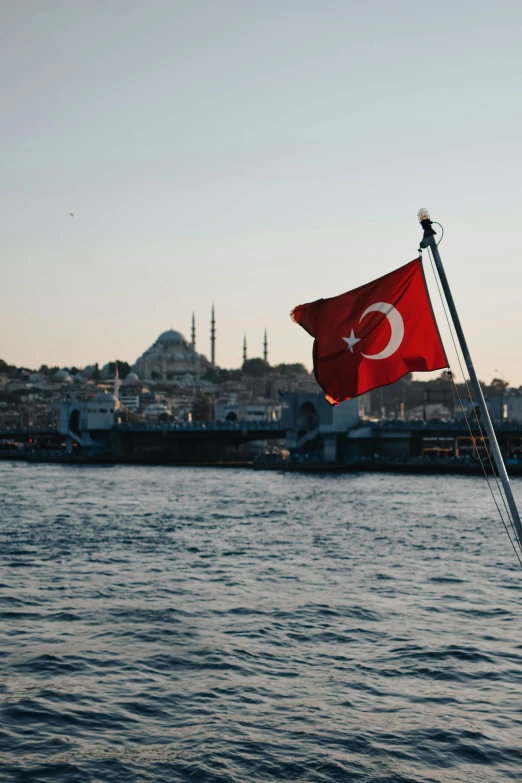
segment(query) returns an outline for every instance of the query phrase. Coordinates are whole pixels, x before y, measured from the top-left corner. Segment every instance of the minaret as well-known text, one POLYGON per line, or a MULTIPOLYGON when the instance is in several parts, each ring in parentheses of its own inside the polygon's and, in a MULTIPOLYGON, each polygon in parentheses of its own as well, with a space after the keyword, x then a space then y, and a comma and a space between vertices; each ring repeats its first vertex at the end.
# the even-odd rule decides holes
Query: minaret
POLYGON ((195 352, 196 348, 196 334, 195 319, 195 315, 193 311, 192 317, 191 338, 191 347, 193 352, 195 352))
POLYGON ((246 334, 244 335, 243 348, 243 362, 244 364, 247 360, 247 345, 246 334))
POLYGON ((113 395, 115 399, 115 408, 119 407, 119 374, 117 362, 115 362, 115 373, 113 391, 113 395))
POLYGON ((268 362, 268 348, 267 335, 267 331, 265 328, 264 337, 264 346, 263 357, 265 362, 268 362))
POLYGON ((215 316, 214 305, 213 303, 211 314, 211 330, 210 334, 211 338, 211 360, 212 366, 215 366, 215 341, 216 343, 215 336, 216 332, 215 327, 215 316))

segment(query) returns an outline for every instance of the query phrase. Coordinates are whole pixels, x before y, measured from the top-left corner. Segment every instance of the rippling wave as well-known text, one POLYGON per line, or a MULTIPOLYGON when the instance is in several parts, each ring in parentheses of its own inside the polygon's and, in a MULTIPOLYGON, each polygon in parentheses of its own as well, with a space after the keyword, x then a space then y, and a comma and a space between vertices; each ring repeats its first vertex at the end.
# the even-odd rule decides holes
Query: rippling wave
MULTIPOLYGON (((335 476, 186 468, 35 465, 0 463, 0 781, 81 783, 198 781, 232 783, 279 781, 353 781, 398 783, 519 781, 522 776, 522 573, 480 478, 370 474, 335 476)), ((522 494, 522 482, 514 482, 515 493, 522 494)))

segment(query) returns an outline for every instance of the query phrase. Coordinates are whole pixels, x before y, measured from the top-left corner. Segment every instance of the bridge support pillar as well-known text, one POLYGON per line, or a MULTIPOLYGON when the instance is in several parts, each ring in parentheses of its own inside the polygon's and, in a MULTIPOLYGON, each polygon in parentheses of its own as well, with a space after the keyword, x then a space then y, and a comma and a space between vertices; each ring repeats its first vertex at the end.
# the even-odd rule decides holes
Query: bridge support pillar
POLYGON ((298 439, 298 430, 287 430, 286 435, 286 448, 289 449, 296 448, 298 439))
POLYGON ((325 461, 330 462, 335 462, 337 459, 337 442, 336 435, 334 434, 332 435, 324 435, 323 457, 325 461))

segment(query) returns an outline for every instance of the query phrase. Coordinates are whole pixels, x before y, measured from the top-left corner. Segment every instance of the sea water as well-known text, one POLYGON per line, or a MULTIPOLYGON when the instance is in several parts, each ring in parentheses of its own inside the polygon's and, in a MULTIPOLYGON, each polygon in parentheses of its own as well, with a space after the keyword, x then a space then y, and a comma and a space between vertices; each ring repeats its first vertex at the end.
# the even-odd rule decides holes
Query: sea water
MULTIPOLYGON (((482 478, 388 474, 314 475, 219 469, 37 465, 4 462, 0 464, 0 780, 102 783, 195 781, 234 783, 276 781, 499 782, 522 780, 522 572, 482 478)), ((522 482, 514 480, 515 493, 522 499, 522 482)))

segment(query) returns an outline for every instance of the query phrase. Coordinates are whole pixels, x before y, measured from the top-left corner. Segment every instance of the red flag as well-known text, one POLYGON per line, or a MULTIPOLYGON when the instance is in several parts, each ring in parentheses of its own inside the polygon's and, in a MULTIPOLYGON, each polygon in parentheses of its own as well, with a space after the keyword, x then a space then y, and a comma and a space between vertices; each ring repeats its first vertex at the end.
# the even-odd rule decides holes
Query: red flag
POLYGON ((314 373, 329 402, 335 405, 377 387, 393 383, 409 372, 444 369, 448 364, 434 317, 424 277, 421 259, 419 258, 372 282, 341 295, 298 306, 292 312, 291 317, 315 338, 313 349, 314 373))

